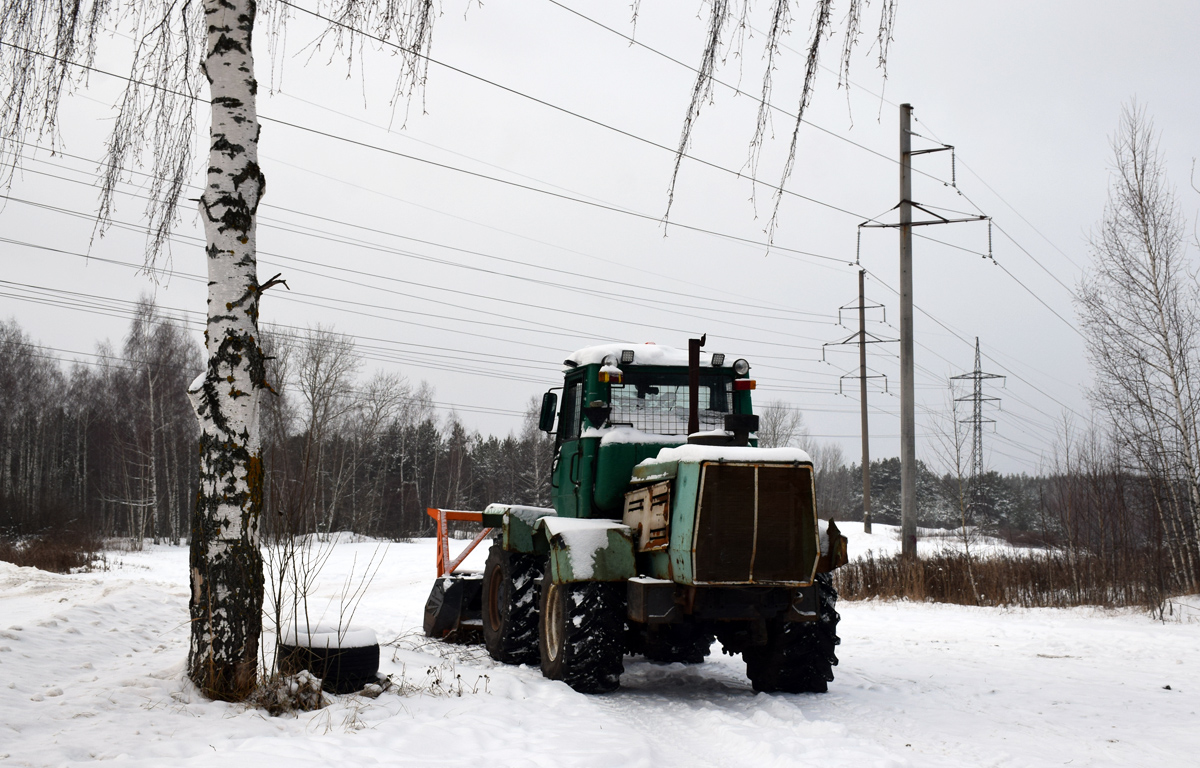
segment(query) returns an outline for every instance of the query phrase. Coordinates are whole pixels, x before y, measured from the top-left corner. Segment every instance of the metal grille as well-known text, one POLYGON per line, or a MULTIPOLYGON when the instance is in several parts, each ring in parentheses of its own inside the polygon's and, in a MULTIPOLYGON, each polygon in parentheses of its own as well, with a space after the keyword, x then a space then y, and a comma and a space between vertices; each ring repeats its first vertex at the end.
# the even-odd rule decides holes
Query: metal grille
MULTIPOLYGON (((611 387, 611 411, 608 423, 627 425, 644 432, 663 435, 683 435, 687 434, 689 403, 689 388, 686 374, 649 374, 627 371, 623 377, 625 383, 611 387)), ((702 431, 723 428, 725 415, 732 412, 732 380, 729 376, 701 376, 699 396, 699 418, 702 431)))
POLYGON ((743 582, 749 579, 754 538, 755 466, 707 464, 704 469, 702 493, 698 510, 698 527, 695 544, 695 580, 699 582, 743 582))
POLYGON ((806 467, 763 466, 758 469, 757 547, 753 567, 753 579, 764 581, 800 581, 809 578, 803 567, 812 563, 813 547, 811 524, 804 526, 805 521, 813 521, 813 507, 811 470, 806 467), (806 528, 810 531, 808 536, 803 535, 806 528))
POLYGON ((805 466, 761 466, 708 463, 704 466, 701 492, 697 512, 694 572, 697 583, 739 583, 808 582, 817 556, 811 467, 805 466))

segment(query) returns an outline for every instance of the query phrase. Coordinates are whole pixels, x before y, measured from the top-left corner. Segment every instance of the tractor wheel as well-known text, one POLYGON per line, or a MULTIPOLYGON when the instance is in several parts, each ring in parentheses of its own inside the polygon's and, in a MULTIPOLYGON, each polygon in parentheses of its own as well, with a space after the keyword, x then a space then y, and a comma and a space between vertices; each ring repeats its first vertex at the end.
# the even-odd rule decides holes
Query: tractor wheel
POLYGON ((492 659, 508 664, 535 664, 539 659, 538 638, 538 582, 545 558, 533 554, 505 551, 498 542, 490 548, 485 567, 482 589, 482 622, 485 645, 492 659))
POLYGON ((604 693, 617 689, 623 670, 625 615, 625 584, 618 582, 584 582, 564 584, 553 584, 547 567, 543 581, 541 598, 540 635, 541 670, 546 678, 564 681, 574 690, 584 693, 604 693))
POLYGON ((713 634, 694 624, 689 623, 650 625, 646 627, 643 654, 646 659, 654 662, 695 664, 702 663, 709 653, 715 638, 713 634))
POLYGON ((746 648, 743 653, 749 677, 756 692, 818 693, 827 691, 827 684, 834 679, 832 668, 838 663, 834 647, 840 643, 836 630, 839 616, 835 609, 837 595, 829 573, 816 575, 820 608, 819 620, 812 622, 786 622, 781 617, 768 622, 768 641, 766 645, 746 648))

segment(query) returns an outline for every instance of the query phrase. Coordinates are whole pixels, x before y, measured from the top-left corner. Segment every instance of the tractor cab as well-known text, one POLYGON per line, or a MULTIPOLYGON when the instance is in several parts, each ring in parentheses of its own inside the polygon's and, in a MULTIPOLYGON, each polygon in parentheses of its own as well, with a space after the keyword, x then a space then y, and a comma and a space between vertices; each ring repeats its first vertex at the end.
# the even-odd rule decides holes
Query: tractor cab
POLYGON ((543 396, 541 428, 556 435, 556 455, 551 475, 554 507, 560 517, 620 519, 633 468, 644 460, 655 458, 662 449, 694 442, 727 442, 735 437, 729 426, 746 426, 744 440, 750 442, 753 381, 749 379, 749 363, 740 359, 727 365, 725 355, 697 351, 695 371, 689 364, 690 351, 650 344, 611 344, 580 349, 566 359, 561 399, 554 389, 543 396), (692 403, 693 378, 696 393, 694 414, 692 403))

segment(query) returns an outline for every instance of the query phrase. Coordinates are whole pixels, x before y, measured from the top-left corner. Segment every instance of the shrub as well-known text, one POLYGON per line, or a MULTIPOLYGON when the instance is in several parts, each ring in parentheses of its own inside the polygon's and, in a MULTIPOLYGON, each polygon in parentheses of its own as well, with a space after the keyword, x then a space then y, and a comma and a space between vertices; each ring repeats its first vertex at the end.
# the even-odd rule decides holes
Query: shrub
POLYGON ((91 570, 97 561, 102 559, 99 540, 90 534, 67 532, 50 533, 14 540, 0 537, 0 560, 10 562, 22 567, 31 567, 59 573, 67 573, 91 570))

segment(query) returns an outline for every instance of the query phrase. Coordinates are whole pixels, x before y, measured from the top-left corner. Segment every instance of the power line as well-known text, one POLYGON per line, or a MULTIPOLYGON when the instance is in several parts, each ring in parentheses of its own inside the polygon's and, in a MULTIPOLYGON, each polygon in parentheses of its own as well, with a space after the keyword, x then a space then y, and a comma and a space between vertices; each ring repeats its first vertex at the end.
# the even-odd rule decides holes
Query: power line
POLYGON ((774 192, 787 195, 853 216, 853 213, 834 205, 784 188, 678 150, 560 106, 433 58, 427 55, 384 38, 369 33, 286 0, 277 0, 281 4, 364 38, 420 58, 454 72, 575 118, 661 150, 686 158, 703 165, 766 187, 774 192))
MULTIPOLYGON (((541 271, 577 277, 584 277, 590 282, 600 282, 619 286, 624 289, 645 290, 640 284, 594 275, 582 274, 576 270, 566 270, 437 242, 295 209, 263 202, 259 209, 274 209, 304 217, 400 239, 510 264, 520 265, 541 271)), ((509 273, 489 270, 410 251, 389 248, 388 252, 407 257, 452 267, 495 274, 538 283, 546 286, 617 299, 628 298, 620 294, 547 281, 541 281, 509 273)), ((697 307, 695 294, 669 290, 657 285, 653 290, 656 303, 677 306, 697 307), (662 301, 660 294, 691 298, 691 302, 685 304, 662 301)), ((339 237, 325 230, 272 218, 260 214, 258 218, 269 226, 275 226, 274 221, 340 238, 335 242, 360 242, 376 248, 376 243, 339 237)), ((759 317, 765 319, 787 319, 775 316, 763 315, 745 311, 746 303, 711 296, 702 297, 704 301, 719 304, 727 304, 738 308, 736 314, 746 317, 759 317)), ((832 319, 833 315, 781 307, 761 307, 770 311, 815 318, 832 319)), ((55 175, 32 169, 25 169, 29 172, 78 184, 95 187, 94 183, 55 175)), ((82 173, 84 172, 34 157, 34 161, 51 167, 82 173)), ((121 194, 143 200, 153 200, 148 196, 124 190, 116 190, 121 194)), ((87 158, 59 151, 54 154, 90 162, 96 162, 87 158)), ((128 173, 141 175, 153 179, 154 175, 133 169, 121 169, 128 173)), ((320 264, 328 268, 352 272, 356 271, 328 264, 320 264)), ((602 260, 624 268, 636 269, 620 263, 602 260)), ((797 318, 798 322, 819 322, 821 321, 797 318)), ((570 252, 577 252, 547 243, 552 247, 570 252)), ((291 166, 306 172, 317 173, 299 166, 291 166)), ((194 190, 202 189, 194 185, 187 185, 194 190)), ((729 312, 713 308, 709 311, 729 312)), ((315 174, 324 178, 334 178, 319 174, 315 174)), ((338 179, 334 179, 343 183, 351 183, 338 179)), ((366 189, 357 185, 351 185, 357 188, 366 189)), ((19 142, 33 147, 27 142, 19 142)))
MULTIPOLYGON (((698 69, 666 53, 647 44, 642 40, 623 33, 587 15, 556 0, 548 0, 551 4, 628 42, 682 67, 695 74, 701 74, 698 69)), ((801 123, 843 142, 865 151, 892 164, 899 164, 896 159, 815 123, 808 119, 800 119, 801 123)), ((748 97, 759 105, 764 105, 791 120, 796 120, 796 115, 772 103, 764 101, 760 96, 744 91, 739 87, 712 76, 711 81, 730 90, 736 95, 748 97)), ((924 172, 916 171, 938 181, 942 180, 924 172)))
MULTIPOLYGON (((259 114, 258 119, 367 149, 517 188, 543 195, 656 223, 664 223, 661 217, 613 206, 520 183, 438 162, 309 127, 259 114)), ((671 221, 671 226, 769 250, 786 252, 841 263, 841 259, 711 230, 702 227, 671 221)), ((123 76, 92 66, 66 60, 38 51, 0 41, 0 45, 4 45, 102 75, 160 90, 199 102, 208 103, 205 98, 173 91, 165 87, 123 76)), ((843 211, 835 206, 813 200, 821 205, 843 211)), ((790 191, 786 193, 805 199, 809 199, 790 191)), ((737 176, 737 171, 727 171, 737 176)), ((842 211, 854 217, 852 212, 842 211)))

